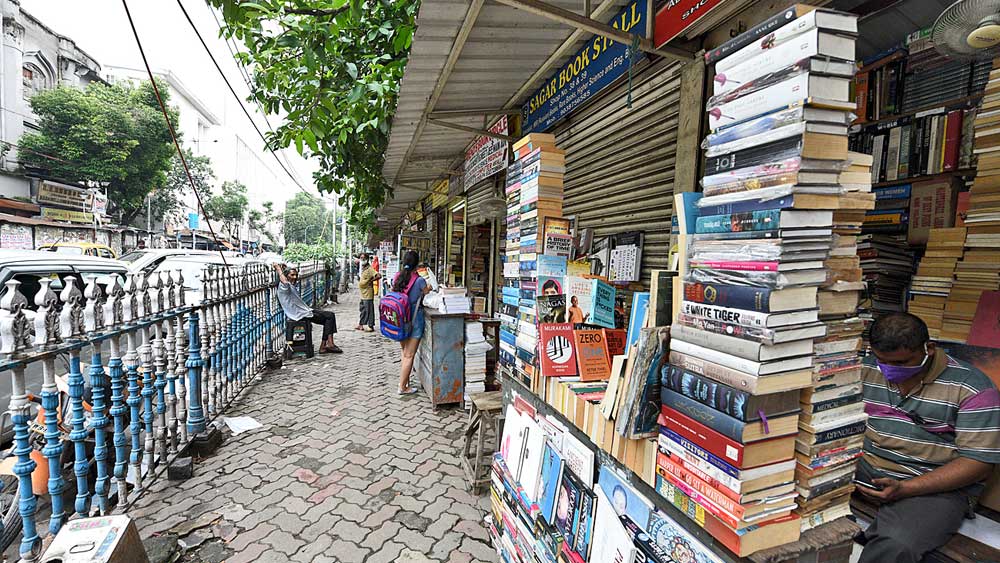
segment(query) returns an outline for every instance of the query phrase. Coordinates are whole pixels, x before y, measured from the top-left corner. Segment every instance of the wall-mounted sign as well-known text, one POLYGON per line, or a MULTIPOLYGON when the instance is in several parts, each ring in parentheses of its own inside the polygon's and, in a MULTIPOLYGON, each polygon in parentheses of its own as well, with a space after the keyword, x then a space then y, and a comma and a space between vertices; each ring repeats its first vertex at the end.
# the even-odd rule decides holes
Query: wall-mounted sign
POLYGON ((43 181, 39 183, 37 200, 39 204, 55 205, 81 209, 90 208, 92 204, 91 193, 84 189, 48 181, 43 181))
POLYGON ((188 213, 188 228, 191 230, 195 230, 199 228, 199 215, 196 213, 188 213))
POLYGON ((75 211, 45 207, 41 209, 41 216, 46 219, 59 221, 63 221, 79 223, 94 223, 94 214, 89 212, 75 211))
POLYGON ((32 228, 28 226, 6 223, 0 224, 0 248, 7 249, 15 249, 30 250, 34 249, 32 228))
MULTIPOLYGON (((628 45, 600 36, 594 36, 560 69, 551 76, 542 87, 531 96, 522 108, 522 134, 533 132, 542 132, 583 104, 626 72, 629 66, 628 55, 628 45)), ((649 0, 635 0, 629 4, 609 23, 612 27, 645 37, 647 28, 649 0)))
POLYGON ((722 3, 722 0, 668 0, 655 15, 653 44, 658 48, 680 35, 692 25, 722 3))
MULTIPOLYGON (((479 136, 466 152, 464 167, 465 185, 470 188, 479 182, 505 169, 507 162, 508 142, 504 140, 486 136, 479 136)), ((508 117, 503 115, 498 122, 489 128, 490 132, 502 135, 508 135, 508 117)))

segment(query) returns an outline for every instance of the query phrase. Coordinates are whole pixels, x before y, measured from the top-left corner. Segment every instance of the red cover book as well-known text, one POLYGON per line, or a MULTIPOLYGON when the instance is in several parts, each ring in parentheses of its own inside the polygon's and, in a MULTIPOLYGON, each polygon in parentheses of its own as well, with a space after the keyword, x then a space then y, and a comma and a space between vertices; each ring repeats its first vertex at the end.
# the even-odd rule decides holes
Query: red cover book
POLYGON ((558 323, 554 324, 544 323, 539 325, 539 343, 541 376, 546 377, 562 377, 575 376, 577 372, 577 366, 574 342, 574 333, 572 324, 566 323, 558 323))
POLYGON ((661 407, 661 416, 660 425, 667 427, 681 436, 737 468, 743 469, 743 459, 744 445, 708 427, 665 405, 661 407))
POLYGON ((682 459, 663 452, 658 450, 657 457, 657 466, 666 468, 668 464, 672 464, 681 468, 697 476, 703 481, 711 486, 737 503, 741 501, 741 495, 729 488, 724 484, 717 480, 705 474, 695 467, 693 467, 682 459))
MULTIPOLYGON (((722 514, 715 514, 721 518, 729 518, 742 519, 746 512, 746 508, 737 500, 732 499, 717 487, 702 479, 694 473, 686 469, 668 456, 664 456, 662 464, 658 463, 658 467, 661 471, 661 475, 671 477, 689 485, 725 512, 722 514)), ((737 527, 739 523, 732 523, 732 527, 737 527)))
POLYGON ((948 114, 946 124, 945 139, 942 171, 951 171, 956 170, 958 166, 961 141, 963 114, 962 110, 954 110, 948 114))
POLYGON ((1000 348, 1000 291, 984 291, 980 296, 972 326, 967 342, 969 345, 993 348, 1000 348))
POLYGON ((604 334, 608 356, 609 366, 613 357, 617 355, 621 355, 625 354, 627 335, 626 329, 606 329, 602 329, 604 334))
POLYGON ((868 109, 868 100, 869 72, 866 71, 862 72, 858 71, 855 76, 855 91, 857 108, 856 112, 857 118, 854 123, 863 123, 867 121, 868 109))
POLYGON ((610 365, 604 336, 601 329, 573 330, 575 339, 577 364, 581 381, 590 381, 605 380, 610 377, 610 365))
POLYGON ((957 200, 955 221, 954 223, 955 227, 961 227, 965 226, 966 215, 970 206, 971 191, 965 191, 958 194, 957 200))

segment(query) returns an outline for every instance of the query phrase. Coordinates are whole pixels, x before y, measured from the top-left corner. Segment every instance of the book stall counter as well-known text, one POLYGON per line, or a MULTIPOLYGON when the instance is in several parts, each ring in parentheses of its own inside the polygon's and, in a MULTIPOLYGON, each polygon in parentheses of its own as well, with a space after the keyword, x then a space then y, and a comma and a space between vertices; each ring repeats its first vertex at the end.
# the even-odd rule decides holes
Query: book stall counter
POLYGON ((416 375, 434 407, 444 404, 462 403, 464 395, 464 378, 465 362, 464 355, 465 313, 442 313, 432 308, 425 308, 425 330, 418 349, 414 368, 416 375))

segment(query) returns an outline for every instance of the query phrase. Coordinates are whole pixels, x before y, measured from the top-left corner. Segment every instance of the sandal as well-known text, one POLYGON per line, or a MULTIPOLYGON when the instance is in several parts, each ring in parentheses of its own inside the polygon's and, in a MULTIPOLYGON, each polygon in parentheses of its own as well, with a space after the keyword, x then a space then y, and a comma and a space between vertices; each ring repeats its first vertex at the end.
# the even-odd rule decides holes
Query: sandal
POLYGON ((405 389, 398 389, 398 394, 401 396, 405 395, 409 395, 417 393, 418 390, 414 387, 410 386, 405 389))
POLYGON ((328 349, 328 352, 332 353, 339 354, 343 353, 343 351, 340 347, 335 345, 331 348, 328 349))

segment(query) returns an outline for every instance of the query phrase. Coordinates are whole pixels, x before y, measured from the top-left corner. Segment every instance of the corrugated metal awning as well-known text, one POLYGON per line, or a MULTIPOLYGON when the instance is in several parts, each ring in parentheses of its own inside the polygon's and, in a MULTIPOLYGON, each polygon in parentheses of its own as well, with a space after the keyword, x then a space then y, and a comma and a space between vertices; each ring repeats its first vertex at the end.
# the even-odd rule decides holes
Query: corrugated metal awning
MULTIPOLYGON (((438 125, 439 120, 476 130, 485 129, 501 109, 517 113, 524 100, 556 69, 567 61, 592 35, 561 23, 489 0, 422 0, 412 49, 402 82, 383 169, 384 178, 394 189, 394 197, 378 214, 384 226, 395 226, 410 207, 429 193, 429 183, 450 173, 458 174, 465 148, 479 135, 473 132, 438 125)), ((591 16, 596 21, 607 21, 627 4, 628 0, 594 0, 591 16)), ((581 14, 585 3, 577 0, 550 0, 548 4, 581 14)))

